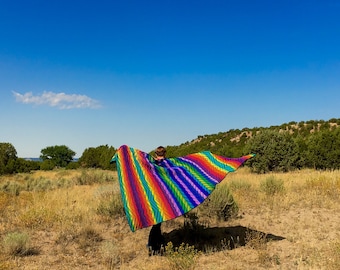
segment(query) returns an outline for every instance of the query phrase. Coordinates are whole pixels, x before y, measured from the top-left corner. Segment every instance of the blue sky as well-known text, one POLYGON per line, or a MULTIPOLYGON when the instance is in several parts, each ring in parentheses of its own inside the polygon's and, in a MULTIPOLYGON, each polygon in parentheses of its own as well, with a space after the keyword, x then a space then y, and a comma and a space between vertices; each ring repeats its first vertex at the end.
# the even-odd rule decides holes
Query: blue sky
POLYGON ((19 157, 38 157, 42 148, 57 145, 67 145, 80 156, 86 148, 106 144, 116 147, 126 144, 148 152, 160 145, 178 145, 202 135, 237 129, 278 125, 292 121, 327 120, 340 117, 340 0, 276 1, 227 0, 223 1, 101 1, 43 1, 30 1, 2 0, 0 7, 0 142, 11 142, 16 149, 19 157))

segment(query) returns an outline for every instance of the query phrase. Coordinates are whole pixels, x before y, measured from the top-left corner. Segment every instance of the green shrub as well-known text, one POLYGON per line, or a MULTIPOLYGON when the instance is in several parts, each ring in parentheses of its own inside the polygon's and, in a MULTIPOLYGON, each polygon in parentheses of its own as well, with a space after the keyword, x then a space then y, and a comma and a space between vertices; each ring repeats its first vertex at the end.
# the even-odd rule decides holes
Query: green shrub
POLYGON ((2 191, 8 194, 18 196, 23 189, 24 189, 22 185, 21 185, 16 182, 12 181, 8 181, 6 182, 1 184, 0 189, 2 191))
POLYGON ((60 178, 56 180, 55 183, 56 188, 67 188, 71 187, 75 185, 74 181, 71 179, 60 178))
POLYGON ((30 246, 30 239, 28 235, 29 234, 17 232, 11 232, 13 233, 9 233, 4 237, 3 242, 3 249, 6 254, 12 256, 23 256, 32 255, 34 252, 34 248, 33 250, 30 246))
POLYGON ((235 217, 237 214, 239 209, 237 204, 232 195, 228 186, 224 185, 223 186, 217 185, 216 189, 212 192, 210 196, 205 200, 203 204, 199 206, 199 210, 203 215, 211 217, 216 217, 220 220, 224 220, 225 222, 228 218, 235 217))
POLYGON ((23 213, 18 216, 19 220, 23 226, 24 225, 26 228, 35 229, 45 229, 53 227, 56 223, 56 222, 60 220, 60 216, 55 210, 45 206, 41 207, 37 207, 28 209, 27 211, 23 213))
POLYGON ((40 169, 43 170, 47 171, 48 170, 52 170, 56 167, 55 162, 54 162, 51 160, 47 159, 40 163, 40 169))
POLYGON ((116 194, 113 192, 106 192, 102 194, 101 195, 100 202, 97 209, 97 213, 103 216, 110 217, 122 217, 125 215, 123 203, 120 194, 116 194))
POLYGON ((76 177, 75 181, 76 179, 77 184, 82 185, 90 185, 98 183, 113 182, 114 180, 113 176, 112 176, 109 174, 101 171, 93 170, 83 170, 80 176, 76 177))
POLYGON ((73 161, 69 163, 68 164, 66 167, 66 169, 70 169, 68 170, 73 169, 71 170, 75 169, 78 169, 80 166, 79 162, 73 162, 73 161))
POLYGON ((171 269, 180 270, 189 269, 193 269, 195 268, 198 256, 200 253, 193 247, 195 246, 190 246, 187 244, 182 243, 179 247, 174 247, 171 241, 166 246, 165 248, 166 252, 165 254, 171 266, 171 269))
POLYGON ((265 194, 269 196, 273 196, 277 194, 282 194, 284 191, 284 183, 282 179, 279 179, 273 176, 270 176, 263 180, 260 184, 260 188, 265 194))
POLYGON ((26 190, 29 191, 46 191, 51 190, 55 188, 52 180, 41 177, 38 178, 30 178, 26 183, 26 190))
POLYGON ((238 191, 236 190, 243 191, 247 191, 251 189, 251 184, 248 182, 244 180, 234 180, 229 183, 229 187, 231 190, 232 191, 238 191))

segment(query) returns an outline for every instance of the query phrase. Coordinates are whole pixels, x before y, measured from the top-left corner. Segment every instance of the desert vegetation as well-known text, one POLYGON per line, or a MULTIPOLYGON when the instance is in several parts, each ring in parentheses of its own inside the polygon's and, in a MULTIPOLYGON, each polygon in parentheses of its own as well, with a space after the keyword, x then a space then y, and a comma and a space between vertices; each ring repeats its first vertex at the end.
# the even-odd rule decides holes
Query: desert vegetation
POLYGON ((164 256, 148 256, 147 240, 150 227, 132 233, 127 223, 120 197, 119 185, 115 171, 98 169, 76 169, 72 170, 58 169, 0 176, 0 269, 254 269, 339 269, 340 265, 340 198, 340 170, 320 171, 311 169, 282 173, 253 174, 246 166, 228 175, 205 202, 185 216, 163 223, 162 228, 167 244, 164 256))
MULTIPOLYGON (((241 130, 231 130, 210 135, 199 136, 195 139, 177 146, 166 146, 167 152, 167 157, 176 157, 202 151, 210 151, 218 155, 236 157, 252 153, 256 153, 256 158, 251 159, 247 164, 255 173, 280 172, 285 172, 309 168, 325 170, 340 169, 340 119, 332 119, 325 121, 292 122, 278 126, 273 126, 266 128, 245 128, 241 130)), ((106 170, 115 170, 115 166, 108 163, 117 150, 112 146, 104 145, 86 148, 78 159, 73 158, 77 154, 66 145, 49 146, 41 150, 40 160, 35 159, 19 158, 14 145, 9 142, 0 142, 0 175, 27 172, 34 170, 52 170, 56 168, 76 169, 81 168, 96 168, 106 170)))

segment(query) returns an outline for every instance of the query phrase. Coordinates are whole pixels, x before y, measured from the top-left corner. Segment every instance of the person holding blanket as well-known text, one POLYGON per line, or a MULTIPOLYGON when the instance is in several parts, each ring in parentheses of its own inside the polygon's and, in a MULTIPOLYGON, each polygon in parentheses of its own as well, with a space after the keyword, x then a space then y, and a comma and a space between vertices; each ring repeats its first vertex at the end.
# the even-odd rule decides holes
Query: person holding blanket
MULTIPOLYGON (((153 225, 150 231, 149 237, 148 240, 149 256, 155 255, 161 253, 162 253, 162 248, 164 248, 164 237, 161 232, 161 223, 160 223, 153 225)), ((155 155, 156 155, 154 158, 157 165, 161 164, 161 163, 166 157, 166 150, 163 146, 159 146, 155 151, 155 155)))

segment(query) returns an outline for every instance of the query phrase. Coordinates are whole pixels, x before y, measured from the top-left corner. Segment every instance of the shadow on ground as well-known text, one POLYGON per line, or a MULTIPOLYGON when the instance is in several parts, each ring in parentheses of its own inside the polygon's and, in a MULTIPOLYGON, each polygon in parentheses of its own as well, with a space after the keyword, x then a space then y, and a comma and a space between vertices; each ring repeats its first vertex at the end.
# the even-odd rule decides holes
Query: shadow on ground
POLYGON ((240 246, 244 246, 250 242, 260 242, 277 241, 285 239, 284 237, 262 232, 241 226, 225 227, 216 227, 208 228, 201 226, 196 227, 183 227, 172 231, 168 233, 164 233, 165 243, 172 242, 174 247, 178 247, 183 243, 191 246, 195 246, 196 249, 203 252, 209 252, 236 248, 240 246))

